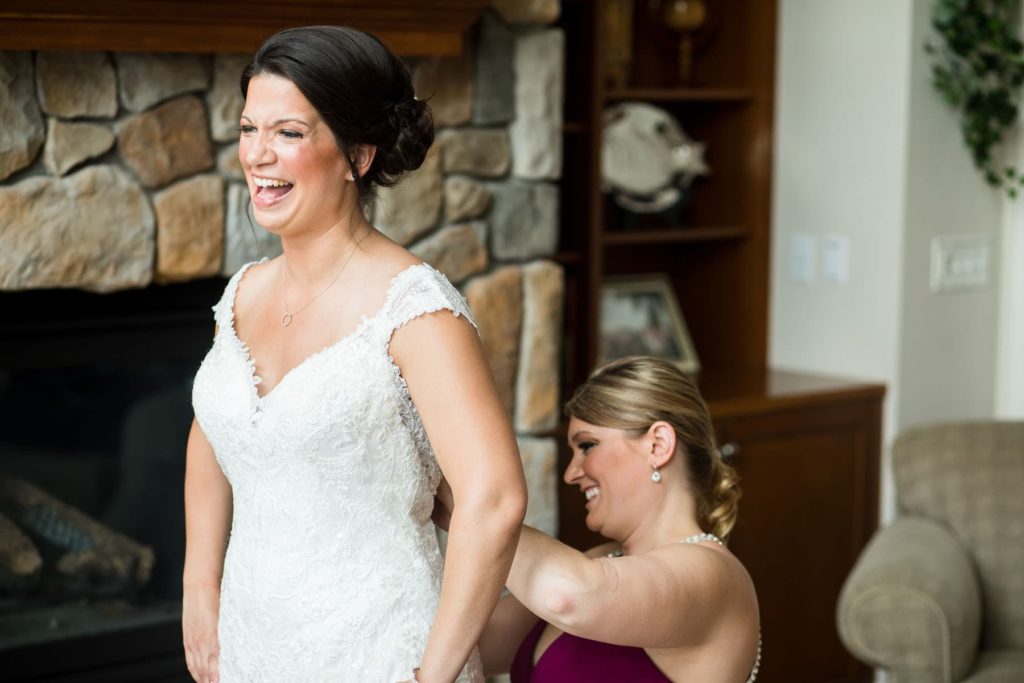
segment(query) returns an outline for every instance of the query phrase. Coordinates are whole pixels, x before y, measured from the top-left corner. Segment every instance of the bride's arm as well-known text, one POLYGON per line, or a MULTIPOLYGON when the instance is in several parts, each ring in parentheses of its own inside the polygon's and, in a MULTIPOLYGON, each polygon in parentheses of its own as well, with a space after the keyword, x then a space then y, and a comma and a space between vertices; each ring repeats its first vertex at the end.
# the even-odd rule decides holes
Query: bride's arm
POLYGON ((185 494, 186 546, 183 576, 183 599, 182 618, 183 638, 188 668, 195 681, 202 683, 216 683, 219 679, 219 647, 217 633, 221 577, 232 512, 232 491, 215 458, 214 452, 198 423, 194 419, 189 436, 186 457, 185 494))
POLYGON ((479 638, 500 595, 510 567, 526 505, 526 490, 522 467, 510 421, 499 398, 477 333, 465 319, 444 311, 419 317, 395 332, 389 351, 401 370, 439 463, 453 492, 454 504, 450 522, 445 571, 440 602, 420 664, 419 680, 423 683, 452 682, 458 675, 479 638))

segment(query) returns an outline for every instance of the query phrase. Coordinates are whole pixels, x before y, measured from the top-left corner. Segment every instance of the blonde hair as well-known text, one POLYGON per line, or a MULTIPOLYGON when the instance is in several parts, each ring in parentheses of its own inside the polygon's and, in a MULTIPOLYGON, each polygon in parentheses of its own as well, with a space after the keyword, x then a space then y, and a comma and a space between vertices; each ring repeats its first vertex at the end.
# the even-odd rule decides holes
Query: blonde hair
POLYGON ((713 533, 725 541, 736 522, 740 495, 737 475, 734 469, 722 461, 715 443, 714 432, 707 406, 695 384, 673 364, 655 357, 633 356, 613 361, 597 369, 575 392, 565 406, 566 414, 594 425, 619 429, 641 436, 654 422, 663 421, 673 426, 677 441, 677 453, 682 455, 690 486, 696 498, 699 524, 704 531, 713 533))

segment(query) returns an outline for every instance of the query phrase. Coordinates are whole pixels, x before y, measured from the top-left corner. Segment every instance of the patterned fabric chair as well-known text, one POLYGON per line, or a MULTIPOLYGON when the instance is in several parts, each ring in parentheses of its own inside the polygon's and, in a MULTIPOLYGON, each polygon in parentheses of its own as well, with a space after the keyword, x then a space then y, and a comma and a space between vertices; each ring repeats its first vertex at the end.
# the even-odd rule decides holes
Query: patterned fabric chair
POLYGON ((846 580, 838 602, 837 618, 840 635, 848 650, 863 662, 889 670, 891 683, 1024 683, 1024 422, 973 422, 938 425, 910 430, 898 438, 892 450, 899 515, 893 523, 876 533, 846 580))

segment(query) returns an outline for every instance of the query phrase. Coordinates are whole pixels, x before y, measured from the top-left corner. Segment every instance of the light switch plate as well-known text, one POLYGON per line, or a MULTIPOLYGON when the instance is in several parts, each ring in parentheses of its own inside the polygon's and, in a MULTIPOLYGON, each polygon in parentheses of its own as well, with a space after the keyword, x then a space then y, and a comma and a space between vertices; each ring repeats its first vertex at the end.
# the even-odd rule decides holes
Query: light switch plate
POLYGON ((821 240, 821 260, 822 278, 824 282, 835 285, 847 285, 850 277, 850 241, 848 236, 832 234, 823 236, 821 240))
POLYGON ((791 281, 798 284, 809 284, 814 282, 817 276, 817 236, 807 233, 792 233, 789 238, 788 259, 788 274, 791 281))
POLYGON ((930 288, 932 292, 946 292, 968 290, 983 288, 989 284, 990 274, 991 252, 989 237, 985 235, 962 235, 958 236, 944 236, 933 238, 931 244, 930 288))

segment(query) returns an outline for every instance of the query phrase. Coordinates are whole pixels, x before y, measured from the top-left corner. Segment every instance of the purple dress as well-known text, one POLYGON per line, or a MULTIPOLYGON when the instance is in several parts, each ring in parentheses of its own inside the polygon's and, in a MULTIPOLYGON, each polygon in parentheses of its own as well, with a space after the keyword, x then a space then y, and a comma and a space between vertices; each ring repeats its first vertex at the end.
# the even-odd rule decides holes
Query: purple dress
POLYGON ((554 640, 534 666, 533 657, 537 643, 546 625, 543 620, 539 620, 521 644, 513 661, 510 674, 512 683, 573 683, 577 682, 598 683, 672 683, 669 679, 658 669, 643 648, 608 644, 563 633, 554 640))

